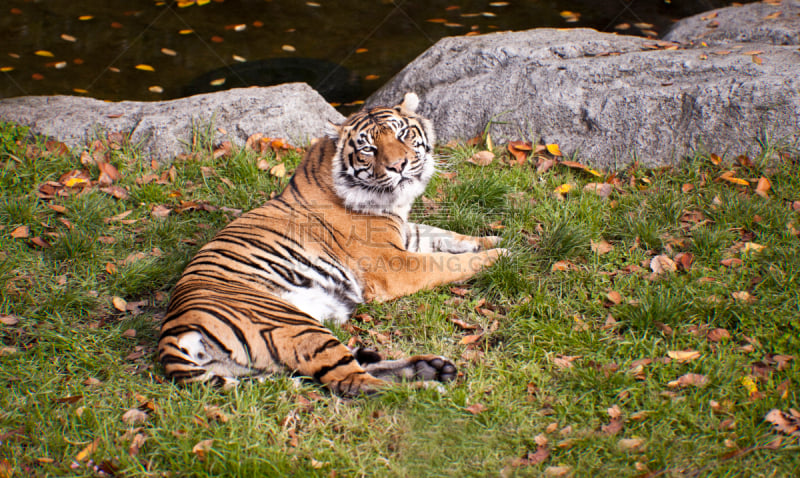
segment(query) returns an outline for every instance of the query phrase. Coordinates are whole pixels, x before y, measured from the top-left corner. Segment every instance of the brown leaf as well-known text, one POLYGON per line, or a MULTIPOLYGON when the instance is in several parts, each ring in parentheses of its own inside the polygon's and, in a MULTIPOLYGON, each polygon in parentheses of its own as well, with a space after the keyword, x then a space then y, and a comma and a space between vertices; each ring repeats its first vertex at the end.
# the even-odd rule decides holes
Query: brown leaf
POLYGON ((800 437, 800 412, 791 409, 789 413, 776 409, 772 409, 765 417, 765 421, 773 424, 773 428, 778 432, 787 435, 792 435, 800 437))
POLYGON ((752 296, 749 292, 745 291, 739 291, 731 293, 731 295, 734 300, 747 303, 752 303, 756 301, 755 297, 752 296))
POLYGON ((230 141, 225 141, 220 144, 213 150, 212 155, 213 159, 217 159, 231 155, 232 145, 230 141))
POLYGON ((485 405, 478 403, 469 406, 464 409, 473 415, 477 415, 487 410, 487 408, 485 405))
POLYGON ((555 160, 551 159, 545 159, 538 164, 537 169, 537 173, 543 173, 550 169, 556 164, 555 160))
POLYGON ((549 456, 549 450, 544 446, 540 444, 535 452, 528 452, 526 456, 521 458, 517 458, 511 462, 510 466, 514 467, 529 466, 541 463, 545 461, 549 456))
POLYGON ((460 319, 455 317, 450 317, 450 321, 463 330, 474 330, 479 328, 479 326, 471 324, 468 323, 460 319))
POLYGON ((198 458, 200 461, 204 461, 208 452, 210 451, 213 445, 214 439, 206 439, 208 440, 203 440, 199 442, 193 446, 192 451, 198 458))
POLYGON ((211 405, 213 406, 204 406, 204 411, 206 412, 206 416, 209 421, 216 421, 222 423, 226 423, 229 419, 225 413, 221 411, 219 407, 211 405))
POLYGON ((620 304, 621 303, 623 299, 620 293, 616 291, 610 291, 606 296, 610 302, 611 302, 616 305, 620 304))
POLYGON ((637 451, 641 449, 644 444, 644 440, 639 438, 632 438, 628 439, 623 439, 619 440, 618 444, 618 448, 619 448, 623 451, 637 451))
POLYGON ((572 471, 572 467, 564 465, 562 466, 550 466, 545 469, 545 475, 549 477, 563 477, 568 475, 572 471))
POLYGON ((134 338, 137 334, 136 329, 131 329, 125 329, 127 330, 123 331, 122 336, 130 338, 134 338))
POLYGON ((487 151, 481 151, 474 154, 471 158, 467 159, 468 162, 481 166, 485 166, 493 162, 494 158, 494 153, 487 151))
POLYGON ((129 198, 129 194, 127 190, 120 186, 115 185, 111 185, 111 186, 100 188, 100 192, 101 191, 114 197, 118 199, 125 200, 129 198))
POLYGON ((551 266, 551 272, 560 271, 564 271, 575 270, 578 268, 569 261, 563 260, 562 261, 558 261, 551 266))
POLYGON ((599 255, 603 255, 609 252, 613 251, 614 247, 609 243, 607 241, 603 240, 596 242, 594 240, 590 240, 590 246, 592 251, 599 255))
POLYGON ((665 255, 658 255, 652 258, 650 263, 650 267, 654 274, 658 275, 666 273, 674 272, 678 269, 675 263, 672 259, 665 255))
POLYGON ((700 387, 705 386, 708 382, 708 378, 704 375, 691 373, 687 373, 676 380, 672 381, 667 384, 668 387, 673 388, 679 387, 682 388, 690 386, 696 386, 700 387))
POLYGON ((481 334, 476 334, 464 336, 461 340, 460 343, 462 345, 467 345, 472 344, 477 342, 483 337, 483 333, 479 333, 481 334))
POLYGON ((729 259, 725 259, 721 260, 721 264, 726 267, 737 267, 742 265, 743 261, 737 258, 727 258, 729 259))
POLYGON ((278 178, 282 178, 286 176, 286 168, 284 164, 285 163, 279 163, 271 168, 270 167, 269 173, 273 176, 277 177, 278 178))
POLYGON ((557 366, 561 368, 572 368, 573 366, 572 362, 577 359, 582 357, 580 356, 567 356, 559 354, 552 358, 553 363, 557 366))
POLYGON ((166 218, 171 212, 173 210, 165 205, 154 205, 151 211, 151 216, 159 218, 166 218))
POLYGON ((610 196, 614 189, 613 184, 603 183, 589 183, 584 186, 584 191, 591 192, 602 198, 606 198, 610 196))
POLYGON ((125 412, 122 416, 122 421, 129 425, 134 425, 145 422, 148 418, 148 414, 138 408, 133 408, 125 412))
POLYGON ((98 163, 97 165, 101 173, 106 174, 112 181, 116 181, 120 180, 122 176, 119 172, 116 167, 109 163, 106 162, 102 163, 98 163))
POLYGON ((113 296, 112 299, 112 304, 117 311, 125 312, 126 310, 127 302, 122 298, 117 296, 113 296))
POLYGON ((724 340, 731 339, 731 335, 726 329, 722 328, 716 328, 710 331, 709 331, 707 335, 707 339, 712 342, 718 342, 724 340))
POLYGON ((508 150, 514 158, 512 162, 517 165, 521 165, 525 163, 529 155, 532 150, 532 145, 530 142, 522 141, 510 141, 508 144, 508 150))
POLYGON ((763 176, 759 178, 755 192, 760 196, 764 198, 769 198, 768 192, 771 187, 771 183, 767 178, 763 176))
POLYGON ((464 297, 465 296, 469 293, 469 289, 464 288, 460 287, 450 287, 450 292, 460 297, 464 297))
POLYGON ((128 452, 130 456, 137 456, 141 448, 144 444, 148 437, 143 433, 136 433, 133 437, 129 446, 128 452))
POLYGON ((690 271, 693 263, 694 262, 694 258, 693 254, 686 252, 682 252, 675 255, 674 259, 676 264, 680 270, 686 271, 690 271))
POLYGON ((21 239, 28 238, 30 233, 30 229, 27 225, 23 225, 18 227, 11 231, 10 235, 14 238, 21 239))
POLYGON ((20 320, 19 317, 12 315, 0 314, 0 323, 1 323, 8 326, 13 326, 18 324, 20 320))
POLYGON ((88 377, 88 378, 82 381, 82 384, 86 386, 96 386, 102 384, 100 380, 93 377, 88 377))
POLYGON ((601 430, 605 435, 612 436, 617 434, 623 429, 624 423, 623 419, 619 417, 613 417, 607 425, 602 425, 601 430))
POLYGON ((37 236, 30 239, 31 243, 41 248, 50 248, 51 246, 47 241, 38 236, 37 236))

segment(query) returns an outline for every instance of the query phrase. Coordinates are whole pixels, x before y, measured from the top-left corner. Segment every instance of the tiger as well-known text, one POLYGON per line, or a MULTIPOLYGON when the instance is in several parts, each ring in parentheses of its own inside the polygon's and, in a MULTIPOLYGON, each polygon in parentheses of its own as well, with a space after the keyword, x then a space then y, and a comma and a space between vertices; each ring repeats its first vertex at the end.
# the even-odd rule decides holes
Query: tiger
POLYGON ((474 237, 408 221, 411 205, 425 190, 436 169, 433 148, 435 138, 431 122, 416 113, 420 100, 415 93, 407 93, 400 104, 393 107, 370 107, 350 115, 341 125, 330 124, 326 135, 312 143, 282 193, 232 221, 194 255, 174 287, 160 331, 157 354, 167 377, 180 384, 207 381, 227 389, 247 378, 265 380, 277 372, 312 379, 344 398, 377 392, 398 381, 421 385, 452 381, 457 375, 456 365, 445 357, 428 353, 395 360, 384 360, 375 350, 347 347, 324 323, 344 324, 359 304, 371 301, 386 301, 448 283, 467 280, 508 252, 498 246, 499 236, 474 237))

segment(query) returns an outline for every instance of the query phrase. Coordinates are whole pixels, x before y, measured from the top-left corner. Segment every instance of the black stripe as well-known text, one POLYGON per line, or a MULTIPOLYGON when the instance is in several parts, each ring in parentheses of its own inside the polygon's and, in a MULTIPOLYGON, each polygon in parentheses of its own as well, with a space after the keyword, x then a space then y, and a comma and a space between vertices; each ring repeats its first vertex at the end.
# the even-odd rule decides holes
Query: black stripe
POLYGON ((329 366, 325 366, 321 367, 318 371, 314 373, 313 377, 316 381, 321 382, 321 378, 333 370, 342 366, 348 365, 355 360, 352 354, 348 353, 341 358, 334 364, 329 366))

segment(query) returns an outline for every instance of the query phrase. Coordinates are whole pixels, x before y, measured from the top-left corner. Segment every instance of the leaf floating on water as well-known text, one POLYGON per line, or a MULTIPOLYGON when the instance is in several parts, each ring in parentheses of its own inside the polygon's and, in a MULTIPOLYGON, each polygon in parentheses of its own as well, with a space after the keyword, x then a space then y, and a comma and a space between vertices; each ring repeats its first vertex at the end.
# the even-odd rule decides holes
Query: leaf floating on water
POLYGON ((295 52, 296 50, 296 48, 294 46, 287 44, 281 46, 281 49, 286 52, 295 52))
POLYGON ((161 51, 161 53, 169 56, 176 56, 177 54, 178 53, 174 50, 167 48, 163 48, 159 51, 161 51))
POLYGON ((244 62, 248 61, 244 57, 237 55, 233 54, 232 57, 233 60, 239 62, 244 62))
POLYGON ((45 50, 38 50, 34 52, 35 55, 43 57, 54 57, 54 55, 52 52, 45 50))
POLYGON ((92 15, 83 15, 78 17, 78 19, 81 21, 86 21, 91 20, 95 17, 92 15))
POLYGON ((219 78, 214 80, 208 83, 212 86, 218 86, 222 85, 226 82, 226 78, 219 78))
POLYGON ((66 34, 62 34, 60 37, 62 40, 70 42, 75 42, 77 41, 76 37, 66 34))
POLYGON ((152 66, 145 64, 138 64, 134 67, 138 70, 145 71, 154 72, 155 70, 152 66))
POLYGON ((182 29, 177 32, 181 35, 187 35, 192 33, 195 31, 192 29, 182 29))
POLYGON ((163 87, 157 85, 153 85, 148 88, 148 91, 155 93, 159 94, 164 92, 163 87))

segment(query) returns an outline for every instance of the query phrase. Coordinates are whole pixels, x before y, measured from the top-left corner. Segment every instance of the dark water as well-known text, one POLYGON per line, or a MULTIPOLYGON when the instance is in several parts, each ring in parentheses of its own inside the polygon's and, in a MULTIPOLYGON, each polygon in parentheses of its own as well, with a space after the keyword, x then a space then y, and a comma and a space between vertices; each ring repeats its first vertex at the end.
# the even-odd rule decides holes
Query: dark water
POLYGON ((201 0, 197 2, 138 0, 71 1, 67 0, 0 0, 0 96, 79 94, 110 100, 159 100, 230 87, 304 80, 323 92, 330 102, 346 103, 364 99, 427 48, 444 36, 546 27, 591 27, 600 30, 650 36, 663 34, 676 19, 730 3, 717 0, 681 1, 650 0, 564 1, 523 0, 497 1, 380 0, 306 1, 282 0, 201 0))

